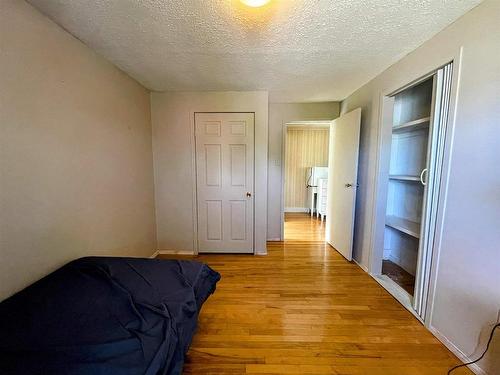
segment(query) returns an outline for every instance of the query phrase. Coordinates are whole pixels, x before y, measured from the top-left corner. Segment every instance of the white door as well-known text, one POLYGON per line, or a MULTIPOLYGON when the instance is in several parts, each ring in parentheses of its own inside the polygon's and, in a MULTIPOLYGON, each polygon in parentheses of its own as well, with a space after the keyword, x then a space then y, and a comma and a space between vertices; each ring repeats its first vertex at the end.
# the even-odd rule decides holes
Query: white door
POLYGON ((198 252, 243 253, 253 253, 254 203, 253 195, 254 183, 254 113, 195 113, 195 122, 197 188, 198 252))
POLYGON ((327 221, 326 226, 326 241, 348 260, 352 260, 352 253, 357 180, 361 111, 360 107, 333 121, 330 130, 329 172, 327 221))

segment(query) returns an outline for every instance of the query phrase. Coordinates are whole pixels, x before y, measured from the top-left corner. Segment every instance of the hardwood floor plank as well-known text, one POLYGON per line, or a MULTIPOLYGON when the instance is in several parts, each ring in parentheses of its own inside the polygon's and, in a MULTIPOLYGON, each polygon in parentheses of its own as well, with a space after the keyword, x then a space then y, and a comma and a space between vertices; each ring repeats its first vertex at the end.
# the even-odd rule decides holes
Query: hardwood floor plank
MULTIPOLYGON (((355 264, 348 262, 324 242, 324 224, 304 214, 286 215, 286 241, 268 243, 268 256, 236 255, 202 255, 195 258, 207 263, 223 275, 215 294, 206 302, 200 315, 198 330, 186 359, 184 374, 323 374, 366 375, 444 375, 451 366, 460 363, 458 359, 450 352, 407 311, 375 281, 355 264)), ((473 374, 467 369, 460 369, 456 375, 473 374)))

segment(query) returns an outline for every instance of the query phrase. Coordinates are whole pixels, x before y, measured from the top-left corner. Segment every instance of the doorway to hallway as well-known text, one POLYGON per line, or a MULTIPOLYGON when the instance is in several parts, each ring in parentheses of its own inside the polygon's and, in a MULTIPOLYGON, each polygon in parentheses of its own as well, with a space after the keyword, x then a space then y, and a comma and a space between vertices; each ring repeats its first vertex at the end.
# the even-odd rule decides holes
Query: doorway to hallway
POLYGON ((325 242, 325 222, 318 218, 314 217, 307 213, 290 213, 286 212, 285 215, 284 241, 303 241, 312 242, 316 241, 321 242, 325 242))
POLYGON ((357 108, 331 121, 322 124, 314 123, 318 128, 311 128, 312 124, 297 124, 289 123, 285 125, 283 150, 284 160, 282 174, 283 178, 282 203, 282 238, 286 241, 299 235, 298 239, 310 236, 319 241, 325 241, 348 260, 352 260, 354 228, 356 193, 358 187, 357 178, 360 127, 361 123, 361 109, 357 108), (322 219, 326 216, 325 226, 301 215, 291 215, 305 212, 322 219), (313 234, 318 224, 322 230, 322 235, 313 234), (306 147, 317 140, 321 141, 312 147, 306 147), (285 234, 285 227, 287 217, 289 230, 285 234), (312 141, 303 141, 309 137, 312 141), (309 160, 309 154, 314 156, 309 160))

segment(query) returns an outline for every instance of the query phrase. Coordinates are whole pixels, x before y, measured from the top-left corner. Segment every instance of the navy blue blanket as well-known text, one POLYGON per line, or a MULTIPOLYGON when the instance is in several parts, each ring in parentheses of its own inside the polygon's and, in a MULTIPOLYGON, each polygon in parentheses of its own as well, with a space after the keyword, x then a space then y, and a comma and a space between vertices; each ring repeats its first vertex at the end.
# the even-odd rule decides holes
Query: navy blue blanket
POLYGON ((201 306, 215 288, 220 275, 201 262, 129 258, 88 257, 73 261, 10 298, 0 303, 0 374, 45 375, 134 375, 181 374, 186 353, 192 340, 201 306))

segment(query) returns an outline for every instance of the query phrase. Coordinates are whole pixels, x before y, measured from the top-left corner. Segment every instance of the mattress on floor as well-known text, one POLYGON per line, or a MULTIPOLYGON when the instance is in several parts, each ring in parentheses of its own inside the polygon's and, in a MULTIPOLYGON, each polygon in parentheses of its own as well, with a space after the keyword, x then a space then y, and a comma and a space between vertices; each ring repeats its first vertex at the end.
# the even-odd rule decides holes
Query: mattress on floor
POLYGON ((197 319, 202 305, 215 288, 220 275, 204 264, 192 261, 129 258, 87 257, 73 261, 6 300, 0 303, 0 374, 45 375, 74 374, 91 375, 181 374, 184 360, 197 324, 197 319))

